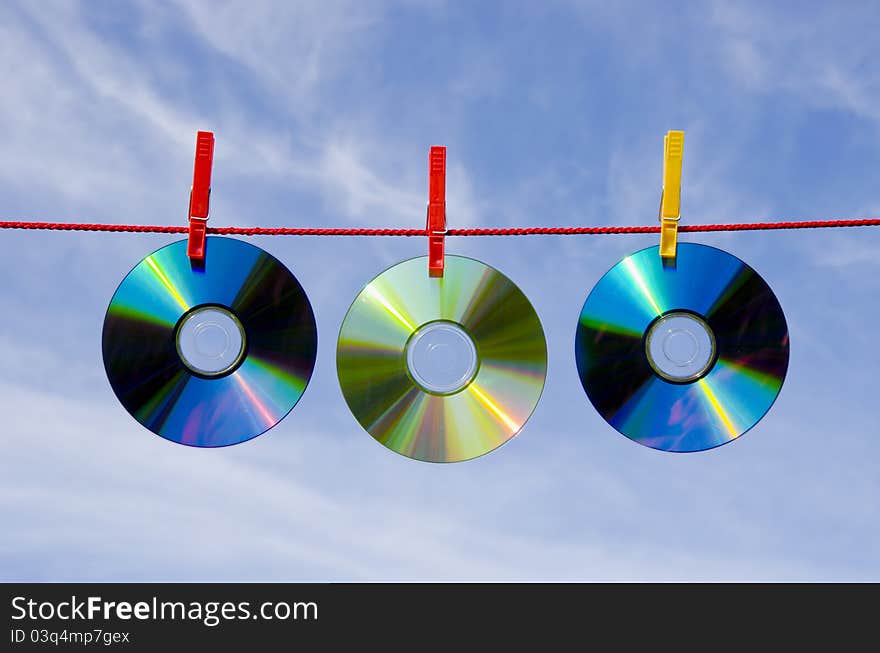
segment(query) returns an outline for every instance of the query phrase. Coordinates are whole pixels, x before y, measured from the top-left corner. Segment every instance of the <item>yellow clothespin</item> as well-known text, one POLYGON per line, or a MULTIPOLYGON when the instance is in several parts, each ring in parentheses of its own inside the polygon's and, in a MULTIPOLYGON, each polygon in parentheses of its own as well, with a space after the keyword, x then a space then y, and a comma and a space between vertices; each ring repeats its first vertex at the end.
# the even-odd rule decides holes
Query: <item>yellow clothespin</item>
POLYGON ((684 131, 669 130, 664 138, 663 182, 659 216, 661 224, 660 255, 665 263, 674 264, 676 258, 678 225, 680 217, 681 189, 681 177, 684 131))

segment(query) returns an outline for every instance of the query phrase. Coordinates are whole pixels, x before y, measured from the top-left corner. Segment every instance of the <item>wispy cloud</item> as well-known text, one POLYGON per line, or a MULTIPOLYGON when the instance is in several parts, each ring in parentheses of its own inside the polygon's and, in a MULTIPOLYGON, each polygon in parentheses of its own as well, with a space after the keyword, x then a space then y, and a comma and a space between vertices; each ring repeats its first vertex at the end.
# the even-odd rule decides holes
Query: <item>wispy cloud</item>
MULTIPOLYGON (((250 8, 245 23, 234 20, 240 13, 233 4, 224 9, 184 3, 193 31, 183 36, 222 52, 229 66, 240 66, 255 81, 254 89, 269 98, 283 98, 284 110, 264 124, 248 118, 257 99, 234 91, 226 96, 209 74, 201 80, 192 63, 161 54, 174 24, 168 11, 152 18, 152 29, 141 35, 143 49, 160 57, 165 78, 157 78, 152 59, 116 40, 106 38, 90 21, 88 5, 65 5, 63 11, 44 12, 28 6, 8 10, 4 41, 9 52, 7 86, 22 102, 5 105, 4 125, 21 140, 19 164, 6 169, 6 178, 24 187, 36 177, 77 199, 125 197, 132 204, 144 204, 147 195, 184 177, 196 128, 209 128, 218 132, 217 165, 224 175, 294 184, 307 202, 317 200, 341 218, 364 221, 374 216, 400 221, 424 212, 421 174, 396 175, 392 169, 403 164, 393 148, 379 146, 368 126, 358 127, 358 107, 325 125, 306 104, 320 105, 327 92, 323 85, 358 49, 352 45, 369 32, 376 18, 360 4, 298 5, 283 10, 270 4, 250 8), (168 79, 179 78, 190 93, 172 95, 163 89, 168 79), (32 156, 35 149, 46 153, 45 163, 32 156), (199 94, 221 101, 206 106, 199 94), (89 166, 74 165, 88 153, 89 166), (164 179, 156 179, 155 170, 165 170, 164 179), (150 187, 144 182, 150 169, 150 187)), ((231 206, 229 214, 250 215, 243 205, 231 206)))
MULTIPOLYGON (((471 475, 420 466, 414 469, 363 440, 370 465, 348 474, 343 490, 333 478, 317 483, 307 468, 352 450, 321 433, 272 434, 265 440, 231 450, 199 451, 167 443, 138 428, 107 402, 72 401, 5 385, 3 394, 18 407, 3 439, 8 452, 0 502, 7 519, 17 524, 0 547, 3 579, 113 579, 309 580, 536 578, 630 579, 803 577, 806 571, 795 563, 775 561, 772 567, 727 551, 652 551, 648 542, 612 542, 598 532, 585 539, 563 534, 549 539, 538 530, 531 535, 515 532, 507 523, 484 521, 503 504, 528 506, 535 500, 528 495, 554 487, 546 472, 524 470, 517 461, 482 468, 483 482, 471 475), (49 401, 54 407, 35 431, 23 417, 49 401), (66 488, 62 499, 34 467, 53 469, 66 488), (439 503, 413 489, 425 483, 446 493, 439 503), (376 483, 377 467, 396 481, 376 483), (285 452, 283 470, 268 461, 285 452), (503 481, 510 478, 526 479, 518 488, 503 481), (474 502, 481 484, 488 493, 474 502)), ((534 462, 558 470, 571 482, 576 474, 564 452, 550 452, 534 462)), ((639 500, 625 493, 620 499, 635 510, 639 500)), ((607 492, 620 482, 604 478, 602 488, 607 492)), ((741 539, 749 526, 745 521, 735 526, 741 539)), ((592 510, 585 510, 583 519, 595 519, 592 510)))
POLYGON ((810 105, 847 111, 877 123, 880 119, 880 75, 871 63, 880 51, 873 36, 880 25, 880 17, 871 5, 855 3, 842 8, 822 5, 805 6, 794 11, 768 5, 737 5, 730 3, 716 2, 711 13, 711 23, 717 31, 717 45, 730 72, 746 89, 767 93, 786 91, 796 94, 799 100, 810 105))

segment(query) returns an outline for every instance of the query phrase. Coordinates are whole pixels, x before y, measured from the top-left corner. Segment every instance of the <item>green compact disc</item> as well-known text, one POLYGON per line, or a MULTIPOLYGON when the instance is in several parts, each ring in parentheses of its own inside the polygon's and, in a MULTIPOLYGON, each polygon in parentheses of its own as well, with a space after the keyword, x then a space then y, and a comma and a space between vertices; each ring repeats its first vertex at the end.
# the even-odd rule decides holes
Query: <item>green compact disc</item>
POLYGON ((430 278, 426 256, 396 264, 372 280, 356 297, 342 324, 337 345, 337 370, 343 395, 354 416, 367 432, 386 447, 411 458, 432 462, 457 462, 481 456, 505 443, 520 431, 540 400, 546 375, 547 351, 543 329, 536 312, 522 291, 504 275, 482 262, 459 256, 446 256, 444 277, 430 278))

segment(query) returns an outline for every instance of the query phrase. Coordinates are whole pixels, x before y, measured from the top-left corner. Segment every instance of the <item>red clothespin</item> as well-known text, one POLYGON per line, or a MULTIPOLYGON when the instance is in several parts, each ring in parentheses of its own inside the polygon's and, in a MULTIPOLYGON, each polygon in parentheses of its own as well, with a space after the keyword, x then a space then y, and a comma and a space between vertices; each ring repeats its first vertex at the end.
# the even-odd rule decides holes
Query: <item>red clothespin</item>
POLYGON ((214 144, 214 134, 210 132, 198 131, 197 136, 193 180, 189 208, 189 232, 187 253, 192 264, 198 266, 203 265, 205 256, 207 223, 208 219, 214 144))
POLYGON ((429 244, 428 259, 430 277, 442 277, 444 270, 444 244, 446 229, 446 146, 431 146, 429 157, 429 198, 426 229, 428 233, 429 244))

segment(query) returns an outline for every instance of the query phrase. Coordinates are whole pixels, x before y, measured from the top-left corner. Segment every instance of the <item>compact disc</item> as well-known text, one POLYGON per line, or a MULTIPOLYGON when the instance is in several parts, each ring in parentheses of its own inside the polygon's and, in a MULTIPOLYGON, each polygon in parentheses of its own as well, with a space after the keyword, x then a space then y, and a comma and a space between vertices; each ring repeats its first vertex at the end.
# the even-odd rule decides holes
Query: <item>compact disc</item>
POLYGON ((120 402, 136 420, 155 433, 174 442, 201 447, 217 447, 240 443, 262 434, 282 420, 302 396, 314 368, 317 345, 317 331, 312 308, 300 283, 282 263, 258 247, 231 238, 209 237, 204 268, 194 270, 187 255, 187 241, 180 241, 159 249, 138 263, 121 282, 108 307, 103 330, 103 357, 109 381, 120 402))
POLYGON ((789 360, 789 336, 783 310, 769 286, 754 270, 733 255, 712 247, 690 243, 679 243, 675 266, 664 266, 656 246, 629 255, 609 270, 592 290, 582 309, 576 334, 576 359, 580 378, 587 395, 602 417, 622 434, 646 446, 667 451, 686 452, 706 450, 729 442, 752 428, 770 409, 782 387, 789 360))
POLYGON ((474 458, 493 450, 518 433, 537 405, 543 388, 547 362, 546 342, 539 318, 523 292, 503 274, 479 261, 459 256, 446 256, 443 278, 429 278, 426 256, 399 263, 372 280, 355 299, 342 323, 337 346, 337 369, 343 395, 358 422, 382 445, 411 458, 432 462, 455 462, 474 458))

